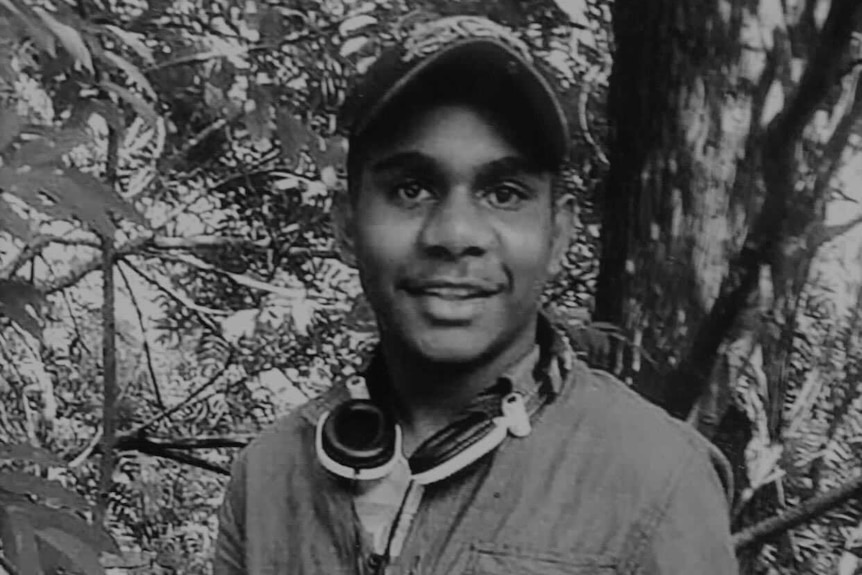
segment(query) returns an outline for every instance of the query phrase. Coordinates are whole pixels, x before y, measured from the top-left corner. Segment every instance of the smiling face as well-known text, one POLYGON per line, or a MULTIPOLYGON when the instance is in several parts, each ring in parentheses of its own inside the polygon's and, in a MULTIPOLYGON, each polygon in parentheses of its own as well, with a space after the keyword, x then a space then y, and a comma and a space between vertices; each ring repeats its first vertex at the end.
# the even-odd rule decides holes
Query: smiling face
POLYGON ((408 117, 398 130, 364 150, 344 232, 352 247, 365 293, 377 316, 382 337, 401 351, 433 362, 472 363, 530 345, 533 341, 541 291, 564 246, 564 216, 552 207, 552 174, 539 168, 507 138, 490 117, 467 105, 447 104, 428 108, 408 117))

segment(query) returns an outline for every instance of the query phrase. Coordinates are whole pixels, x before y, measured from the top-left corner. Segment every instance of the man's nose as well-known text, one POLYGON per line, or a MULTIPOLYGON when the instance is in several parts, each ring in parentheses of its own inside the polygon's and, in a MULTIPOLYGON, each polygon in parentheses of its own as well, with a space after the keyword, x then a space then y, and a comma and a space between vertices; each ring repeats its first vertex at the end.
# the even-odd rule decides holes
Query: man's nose
POLYGON ((496 237, 486 214, 474 197, 471 190, 455 188, 445 195, 428 214, 419 239, 420 244, 424 251, 435 257, 456 258, 472 255, 477 256, 484 254, 491 248, 496 237))

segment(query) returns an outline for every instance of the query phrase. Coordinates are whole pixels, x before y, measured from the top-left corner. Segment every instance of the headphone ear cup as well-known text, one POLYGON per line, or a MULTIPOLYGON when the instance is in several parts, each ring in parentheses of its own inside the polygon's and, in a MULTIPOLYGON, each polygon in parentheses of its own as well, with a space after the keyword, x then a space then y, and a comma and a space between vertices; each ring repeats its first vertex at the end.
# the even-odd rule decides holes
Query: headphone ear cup
POLYGON ((352 469, 375 469, 388 463, 396 456, 396 431, 394 419, 390 413, 367 399, 352 399, 340 405, 333 410, 323 425, 321 443, 326 455, 339 464, 352 469))

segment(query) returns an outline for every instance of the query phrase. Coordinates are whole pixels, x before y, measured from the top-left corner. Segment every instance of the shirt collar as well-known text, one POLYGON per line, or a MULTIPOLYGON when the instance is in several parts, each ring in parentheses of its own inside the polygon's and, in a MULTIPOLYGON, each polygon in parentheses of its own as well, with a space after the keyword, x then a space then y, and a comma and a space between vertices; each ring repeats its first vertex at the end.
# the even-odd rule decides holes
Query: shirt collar
MULTIPOLYGON (((568 342, 561 332, 544 313, 540 313, 537 328, 537 343, 527 354, 507 369, 495 384, 482 395, 505 386, 506 391, 518 391, 527 395, 537 392, 549 394, 551 402, 562 390, 562 386, 573 366, 575 354, 568 342)), ((363 368, 356 374, 349 375, 334 383, 331 388, 316 398, 299 407, 301 416, 311 423, 315 425, 322 414, 333 409, 341 403, 350 399, 346 384, 351 378, 366 376, 372 396, 375 383, 379 385, 385 382, 385 366, 379 345, 367 358, 363 368)))

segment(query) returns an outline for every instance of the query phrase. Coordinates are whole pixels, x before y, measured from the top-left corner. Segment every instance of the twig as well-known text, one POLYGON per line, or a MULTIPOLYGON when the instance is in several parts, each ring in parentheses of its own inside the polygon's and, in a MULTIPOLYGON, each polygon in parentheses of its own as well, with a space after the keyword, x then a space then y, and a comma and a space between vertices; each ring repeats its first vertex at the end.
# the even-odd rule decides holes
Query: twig
POLYGON ((19 572, 15 566, 14 566, 6 559, 0 554, 0 566, 6 571, 8 575, 19 575, 19 572))
POLYGON ((217 50, 213 50, 180 57, 153 65, 147 68, 145 72, 149 73, 187 64, 199 63, 214 59, 236 57, 258 51, 273 50, 278 49, 279 45, 269 44, 260 44, 254 46, 244 47, 231 54, 227 54, 223 51, 217 50))
POLYGON ((201 323, 212 332, 220 335, 221 332, 218 325, 211 319, 208 316, 212 315, 217 316, 228 316, 229 312, 212 308, 201 306, 193 302, 183 295, 177 292, 156 277, 145 274, 126 257, 123 262, 143 279, 166 294, 178 303, 193 312, 201 323))
POLYGON ((581 132, 586 141, 593 149, 597 157, 603 166, 606 167, 610 165, 610 161, 604 151, 599 145, 594 138, 591 131, 587 112, 587 108, 589 97, 595 83, 597 73, 594 71, 587 74, 581 87, 579 95, 578 109, 581 132))
POLYGON ((177 462, 224 475, 230 475, 229 470, 222 466, 211 462, 199 457, 153 446, 142 445, 137 449, 140 453, 172 460, 177 462))
POLYGON ((812 242, 815 247, 820 247, 825 244, 833 241, 854 228, 862 224, 862 215, 861 215, 843 224, 821 227, 819 228, 812 242))
POLYGON ((126 274, 121 265, 117 265, 117 268, 128 292, 141 328, 143 348, 156 402, 159 407, 163 409, 165 407, 158 382, 153 365, 150 345, 148 340, 146 327, 144 323, 143 315, 134 292, 126 274))
POLYGON ((832 199, 837 199, 837 200, 850 202, 856 204, 860 203, 858 200, 849 196, 842 189, 834 188, 834 187, 830 189, 830 194, 833 196, 832 199))
POLYGON ((85 449, 80 453, 71 461, 68 463, 68 467, 72 468, 80 466, 85 461, 97 450, 102 437, 102 428, 99 427, 85 449))
POLYGON ((89 354, 89 350, 81 332, 79 324, 72 306, 72 302, 66 290, 61 292, 72 322, 78 344, 82 346, 89 354))
MULTIPOLYGON (((230 246, 265 250, 272 246, 273 240, 269 238, 258 240, 252 240, 247 238, 231 236, 199 235, 200 236, 181 237, 155 236, 148 248, 167 250, 178 249, 189 250, 207 247, 221 247, 230 246)), ((337 258, 337 252, 333 249, 305 247, 291 247, 286 251, 292 256, 304 256, 320 258, 337 258)))
POLYGON ((213 374, 206 382, 173 407, 159 413, 155 415, 143 424, 138 427, 133 433, 140 433, 142 432, 187 406, 188 403, 207 389, 214 385, 225 372, 232 363, 235 351, 231 349, 226 359, 222 369, 213 374))
POLYGON ((127 434, 117 440, 116 448, 120 450, 137 450, 142 445, 149 445, 161 448, 180 450, 206 449, 217 448, 241 448, 248 444, 256 435, 250 434, 219 436, 212 436, 185 438, 157 438, 142 436, 138 434, 127 434))
POLYGON ((296 296, 295 291, 288 288, 278 286, 267 283, 245 275, 229 272, 190 255, 180 254, 175 255, 161 254, 157 254, 159 258, 186 264, 204 271, 207 271, 228 277, 235 282, 246 287, 263 291, 284 297, 291 298, 296 296))
POLYGON ((86 246, 98 249, 100 245, 97 240, 87 239, 76 239, 68 238, 52 235, 39 235, 21 249, 21 250, 4 268, 0 269, 0 278, 6 279, 10 278, 21 268, 37 256, 49 245, 53 243, 65 245, 80 246, 86 246))
MULTIPOLYGON (((41 286, 39 290, 48 295, 75 285, 79 281, 88 274, 103 267, 106 262, 103 256, 88 261, 79 267, 73 270, 67 275, 41 286)), ((132 240, 121 246, 114 249, 113 252, 115 256, 120 256, 125 255, 139 251, 150 240, 150 236, 143 236, 132 240)))
POLYGON ((862 495, 862 477, 858 477, 845 484, 810 499, 791 509, 756 524, 735 534, 733 539, 736 550, 763 543, 773 537, 818 517, 834 508, 862 495))

